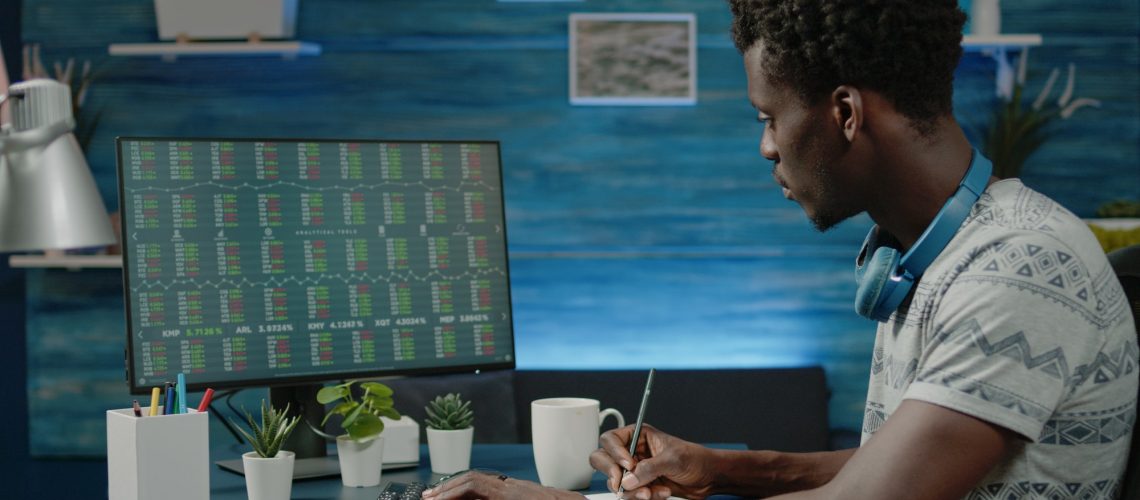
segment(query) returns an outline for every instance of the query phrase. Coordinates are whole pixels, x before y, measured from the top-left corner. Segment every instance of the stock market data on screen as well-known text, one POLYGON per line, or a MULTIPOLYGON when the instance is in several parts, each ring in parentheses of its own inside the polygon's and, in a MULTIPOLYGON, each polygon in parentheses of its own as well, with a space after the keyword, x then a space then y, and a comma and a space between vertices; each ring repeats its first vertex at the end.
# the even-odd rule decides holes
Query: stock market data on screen
POLYGON ((119 138, 118 152, 128 330, 128 373, 132 390, 140 391, 185 372, 190 387, 221 387, 468 368, 513 366, 513 342, 498 142, 329 141, 119 138))

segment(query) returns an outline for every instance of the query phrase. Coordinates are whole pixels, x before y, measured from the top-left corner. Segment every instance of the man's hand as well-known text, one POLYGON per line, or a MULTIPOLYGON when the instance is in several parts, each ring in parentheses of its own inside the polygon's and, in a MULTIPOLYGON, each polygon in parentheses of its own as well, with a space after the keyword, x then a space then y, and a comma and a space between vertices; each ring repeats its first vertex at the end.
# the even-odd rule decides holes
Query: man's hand
POLYGON ((674 437, 645 424, 642 428, 636 450, 637 460, 628 453, 633 427, 628 426, 606 432, 600 438, 601 448, 592 453, 590 460, 592 467, 608 476, 607 487, 612 491, 617 491, 619 484, 625 487, 625 498, 651 499, 658 500, 674 495, 700 500, 712 493, 713 471, 709 463, 711 455, 706 448, 674 437), (623 468, 631 472, 623 477, 623 468))
POLYGON ((423 492, 422 499, 427 500, 472 500, 476 499, 499 500, 582 500, 583 496, 573 492, 544 487, 531 481, 518 480, 480 472, 470 471, 448 480, 438 486, 423 492))

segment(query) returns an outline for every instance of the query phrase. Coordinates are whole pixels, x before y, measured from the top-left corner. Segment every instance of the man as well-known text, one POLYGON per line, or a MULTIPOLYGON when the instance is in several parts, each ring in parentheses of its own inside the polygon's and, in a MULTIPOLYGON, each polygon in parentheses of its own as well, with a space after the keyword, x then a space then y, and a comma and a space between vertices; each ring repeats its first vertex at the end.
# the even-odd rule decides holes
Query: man
MULTIPOLYGON (((953 0, 731 0, 734 41, 744 57, 750 99, 765 127, 759 152, 774 163, 773 177, 821 231, 865 210, 877 224, 865 245, 857 309, 879 319, 861 446, 853 450, 813 453, 711 450, 645 426, 635 459, 628 454, 630 427, 607 432, 590 462, 629 498, 704 497, 718 492, 757 497, 872 499, 1117 498, 1126 461, 1137 398, 1137 348, 1135 327, 1121 289, 1094 237, 1075 215, 1014 179, 998 181, 987 174, 988 162, 972 149, 951 113, 952 76, 961 54, 960 35, 965 18, 953 0), (930 262, 906 269, 921 252, 930 262), (891 290, 893 284, 910 280, 914 286, 891 290), (901 291, 894 304, 882 298, 901 291)), ((471 497, 512 498, 517 480, 495 485, 486 477, 471 476, 450 491, 469 490, 471 497)), ((562 492, 532 488, 526 498, 563 498, 562 492)), ((446 484, 428 498, 450 498, 446 484)))

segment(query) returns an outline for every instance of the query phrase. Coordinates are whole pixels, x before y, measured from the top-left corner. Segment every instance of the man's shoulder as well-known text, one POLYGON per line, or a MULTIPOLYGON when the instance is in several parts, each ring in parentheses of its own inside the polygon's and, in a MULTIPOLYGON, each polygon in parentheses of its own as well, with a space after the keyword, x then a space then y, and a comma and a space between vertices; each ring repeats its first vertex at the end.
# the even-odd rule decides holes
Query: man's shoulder
POLYGON ((1049 197, 1026 186, 1016 179, 1007 179, 992 184, 981 196, 971 212, 966 224, 980 225, 996 229, 1004 229, 1026 236, 1038 235, 1044 237, 1053 237, 1065 239, 1074 232, 1084 235, 1091 235, 1086 225, 1073 213, 1049 197))
POLYGON ((971 214, 948 249, 947 256, 956 256, 959 265, 977 265, 976 260, 996 255, 1002 258, 995 264, 985 263, 990 272, 999 271, 1029 277, 1035 269, 1043 273, 1055 266, 1069 266, 1096 267, 1095 273, 1108 264, 1103 251, 1087 224, 1066 208, 1044 195, 1025 186, 1015 178, 998 182, 989 187, 972 209, 971 214))
POLYGON ((1103 250, 1088 226, 1071 212, 1049 198, 1026 187, 1016 180, 998 182, 988 189, 943 255, 931 284, 945 291, 953 284, 964 285, 970 301, 981 297, 1006 300, 1018 293, 1030 302, 1043 301, 1079 315, 1101 326, 1112 321, 1104 315, 1104 304, 1117 302, 1115 280, 1103 250))

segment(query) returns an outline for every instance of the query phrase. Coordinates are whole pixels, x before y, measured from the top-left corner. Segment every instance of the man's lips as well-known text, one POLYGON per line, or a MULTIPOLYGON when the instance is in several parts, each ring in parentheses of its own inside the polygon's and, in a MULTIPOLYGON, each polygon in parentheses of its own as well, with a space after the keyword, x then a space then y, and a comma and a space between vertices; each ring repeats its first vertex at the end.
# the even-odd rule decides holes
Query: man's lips
POLYGON ((791 200, 795 200, 794 196, 783 180, 776 174, 775 167, 773 170, 773 178, 782 189, 782 193, 785 198, 791 200))

